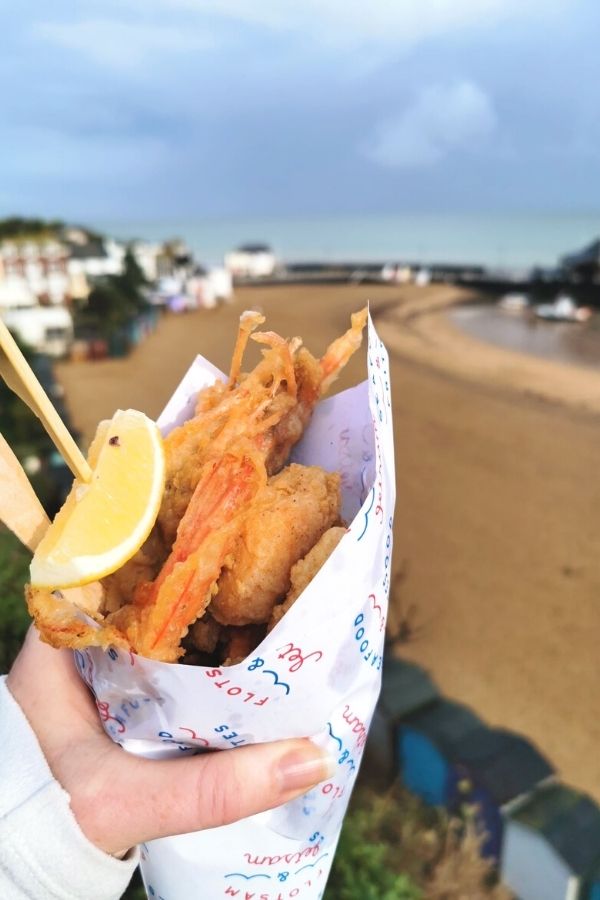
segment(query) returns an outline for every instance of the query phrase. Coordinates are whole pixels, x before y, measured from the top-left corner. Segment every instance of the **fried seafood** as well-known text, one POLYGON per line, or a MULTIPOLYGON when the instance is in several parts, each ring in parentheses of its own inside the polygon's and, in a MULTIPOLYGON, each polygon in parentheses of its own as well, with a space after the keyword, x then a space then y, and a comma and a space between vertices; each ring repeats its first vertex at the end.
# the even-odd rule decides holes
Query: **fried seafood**
POLYGON ((193 648, 205 654, 217 640, 230 658, 231 632, 217 634, 217 625, 240 626, 269 622, 276 602, 282 600, 290 587, 290 570, 339 519, 339 478, 318 468, 294 465, 282 470, 295 443, 300 439, 316 404, 360 344, 367 314, 365 310, 353 315, 350 330, 332 343, 320 361, 309 353, 298 338, 287 340, 272 332, 251 333, 265 320, 257 312, 242 315, 228 382, 219 382, 199 392, 194 416, 164 439, 167 464, 166 486, 154 532, 137 556, 105 581, 106 597, 103 611, 92 614, 98 624, 83 623, 74 608, 53 601, 49 592, 29 590, 29 604, 43 638, 56 646, 121 645, 147 657, 176 662, 190 644, 189 628, 195 626, 193 648), (248 374, 240 373, 242 356, 249 337, 265 346, 260 363, 248 374))
POLYGON ((165 557, 164 546, 159 532, 155 527, 147 540, 132 558, 122 567, 114 573, 102 580, 104 591, 102 610, 105 614, 117 611, 127 599, 132 597, 137 586, 140 582, 153 580, 159 572, 160 563, 165 557))
POLYGON ((129 641, 118 629, 106 624, 97 627, 93 620, 100 615, 92 609, 85 614, 90 618, 85 617, 73 597, 74 591, 80 589, 71 589, 71 593, 26 585, 25 596, 29 613, 34 620, 43 640, 55 647, 69 647, 73 649, 83 649, 88 646, 99 646, 105 649, 113 646, 129 649, 129 641))
POLYGON ((195 650, 206 653, 213 653, 216 648, 222 633, 222 626, 207 612, 203 617, 198 619, 190 628, 189 639, 192 646, 195 650))
POLYGON ((290 578, 290 588, 283 602, 274 607, 269 621, 268 630, 272 630, 297 599, 306 587, 320 570, 347 531, 345 527, 335 526, 328 529, 314 545, 306 555, 291 567, 290 578))
POLYGON ((256 625, 249 625, 240 627, 231 627, 226 630, 226 640, 224 645, 223 654, 224 660, 220 665, 227 666, 237 664, 241 662, 258 646, 265 635, 266 629, 265 625, 260 626, 256 625))
POLYGON ((218 582, 218 589, 210 604, 211 613, 221 624, 242 625, 268 622, 276 601, 287 593, 290 585, 290 570, 315 544, 326 530, 339 521, 341 500, 339 475, 328 473, 316 466, 311 467, 292 464, 270 479, 257 495, 245 520, 233 551, 231 564, 225 566, 218 582))

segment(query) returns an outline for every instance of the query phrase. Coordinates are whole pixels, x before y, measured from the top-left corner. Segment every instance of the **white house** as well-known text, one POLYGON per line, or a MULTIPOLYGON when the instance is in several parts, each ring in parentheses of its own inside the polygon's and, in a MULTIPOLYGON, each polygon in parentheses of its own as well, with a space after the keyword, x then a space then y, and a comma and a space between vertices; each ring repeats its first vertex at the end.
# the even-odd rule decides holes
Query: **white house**
POLYGON ((62 356, 67 354, 73 338, 73 320, 67 307, 58 305, 44 306, 35 305, 3 310, 2 317, 6 325, 17 337, 21 342, 38 351, 53 356, 62 356))
POLYGON ((12 296, 29 292, 43 302, 53 304, 62 304, 69 296, 69 285, 70 281, 67 264, 68 258, 67 248, 63 243, 55 240, 5 240, 0 245, 1 271, 5 292, 12 296))
POLYGON ((227 302, 231 302, 233 298, 233 282, 231 273, 225 267, 213 267, 208 270, 207 276, 210 287, 216 299, 227 302))
POLYGON ((266 278, 273 275, 277 266, 277 259, 269 246, 262 244, 247 244, 225 255, 225 266, 234 278, 266 278))
POLYGON ((231 273, 220 266, 206 270, 198 266, 193 274, 185 282, 185 290, 192 302, 192 308, 214 308, 220 301, 231 302, 233 295, 233 286, 231 273))
POLYGON ((0 278, 0 310, 18 308, 24 308, 36 305, 37 301, 35 296, 23 278, 16 278, 12 276, 8 278, 0 278))
POLYGON ((87 277, 99 277, 109 275, 117 275, 122 273, 125 254, 125 249, 124 245, 110 238, 102 239, 91 238, 84 243, 72 242, 68 244, 69 255, 67 267, 70 275, 76 277, 83 275, 87 277))

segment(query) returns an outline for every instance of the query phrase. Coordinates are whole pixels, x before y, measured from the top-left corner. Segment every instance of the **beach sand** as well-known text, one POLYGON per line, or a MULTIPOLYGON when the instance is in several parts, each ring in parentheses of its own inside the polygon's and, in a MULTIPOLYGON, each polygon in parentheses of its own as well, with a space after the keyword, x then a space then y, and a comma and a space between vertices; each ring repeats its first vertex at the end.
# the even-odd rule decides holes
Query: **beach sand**
MULTIPOLYGON (((59 364, 58 371, 76 425, 90 438, 100 417, 109 417, 116 408, 136 407, 156 417, 197 351, 227 370, 239 311, 259 307, 268 315, 268 326, 287 335, 300 334, 315 354, 346 327, 349 314, 370 298, 380 334, 390 350, 396 443, 397 503, 390 633, 404 634, 391 651, 427 667, 445 695, 471 705, 490 724, 506 726, 528 736, 547 755, 565 781, 600 798, 600 719, 598 715, 600 558, 597 535, 600 522, 600 374, 516 355, 461 334, 443 317, 443 306, 467 297, 451 287, 344 285, 238 288, 234 304, 216 310, 163 318, 158 331, 125 360, 59 364)), ((352 385, 364 372, 364 358, 352 360, 338 387, 352 385)))

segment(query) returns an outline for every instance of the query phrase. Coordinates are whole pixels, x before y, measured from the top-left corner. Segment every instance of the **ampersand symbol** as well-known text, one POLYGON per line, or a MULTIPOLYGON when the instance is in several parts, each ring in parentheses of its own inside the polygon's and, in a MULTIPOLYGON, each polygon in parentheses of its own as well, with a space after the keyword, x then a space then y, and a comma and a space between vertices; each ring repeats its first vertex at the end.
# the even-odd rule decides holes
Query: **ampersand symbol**
POLYGON ((264 659, 260 658, 255 658, 252 662, 248 667, 248 671, 253 671, 260 667, 264 666, 264 659))

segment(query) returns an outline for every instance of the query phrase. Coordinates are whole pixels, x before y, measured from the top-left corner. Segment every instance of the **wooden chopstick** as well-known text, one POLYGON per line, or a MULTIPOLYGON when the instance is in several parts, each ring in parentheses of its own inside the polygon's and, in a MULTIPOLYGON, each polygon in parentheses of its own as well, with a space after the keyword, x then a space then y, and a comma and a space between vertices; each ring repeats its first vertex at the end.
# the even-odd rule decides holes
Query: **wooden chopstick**
POLYGON ((37 379, 4 322, 0 319, 0 347, 4 354, 4 358, 0 358, 0 373, 8 385, 32 410, 40 420, 56 447, 76 478, 83 482, 90 482, 93 472, 37 379))
POLYGON ((27 547, 34 552, 39 542, 48 528, 49 520, 24 471, 4 437, 0 433, 0 519, 19 539, 27 547))

